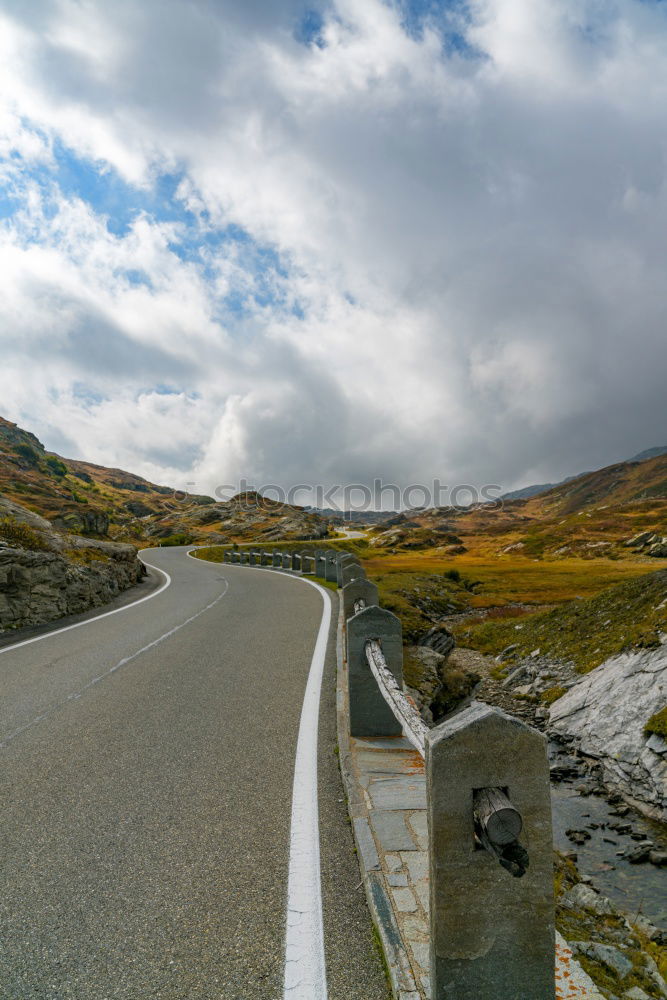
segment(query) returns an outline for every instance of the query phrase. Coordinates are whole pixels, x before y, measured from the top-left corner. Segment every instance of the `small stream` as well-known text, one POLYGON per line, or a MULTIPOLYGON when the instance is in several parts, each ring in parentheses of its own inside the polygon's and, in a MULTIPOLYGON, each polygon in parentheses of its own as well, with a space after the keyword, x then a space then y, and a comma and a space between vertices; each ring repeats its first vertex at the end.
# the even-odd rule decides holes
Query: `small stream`
POLYGON ((562 748, 552 745, 549 750, 552 763, 574 762, 582 769, 578 776, 566 777, 552 785, 552 798, 554 846, 562 852, 576 852, 579 874, 592 878, 592 885, 608 898, 631 919, 640 913, 661 929, 667 929, 667 867, 659 867, 647 861, 639 864, 630 863, 627 856, 637 849, 642 840, 651 841, 659 851, 667 851, 667 830, 664 825, 651 821, 632 810, 622 817, 618 815, 626 807, 610 804, 594 785, 594 793, 582 795, 578 789, 589 786, 580 760, 562 752, 562 748), (575 843, 566 834, 567 830, 584 831, 591 836, 583 844, 575 843), (619 833, 612 825, 630 826, 629 832, 619 833))

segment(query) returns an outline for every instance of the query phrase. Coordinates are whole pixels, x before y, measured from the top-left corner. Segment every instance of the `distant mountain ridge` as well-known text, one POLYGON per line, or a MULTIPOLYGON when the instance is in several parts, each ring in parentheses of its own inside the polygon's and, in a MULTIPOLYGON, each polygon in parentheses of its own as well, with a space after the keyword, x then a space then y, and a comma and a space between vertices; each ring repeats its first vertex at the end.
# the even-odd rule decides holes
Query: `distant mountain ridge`
MULTIPOLYGON (((588 471, 567 477, 556 483, 535 484, 504 493, 500 499, 507 500, 528 499, 546 492, 573 480, 590 474, 588 471)), ((667 454, 667 446, 660 446, 651 448, 645 450, 624 461, 629 463, 645 461, 662 455, 667 454)))

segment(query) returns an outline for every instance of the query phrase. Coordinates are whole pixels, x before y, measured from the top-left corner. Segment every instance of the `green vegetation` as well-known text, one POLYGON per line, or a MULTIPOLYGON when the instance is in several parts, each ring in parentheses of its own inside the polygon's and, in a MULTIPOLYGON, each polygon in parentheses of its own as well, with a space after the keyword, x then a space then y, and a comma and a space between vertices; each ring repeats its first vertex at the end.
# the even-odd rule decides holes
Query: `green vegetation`
POLYGON ((540 700, 547 706, 552 704, 565 694, 568 689, 563 686, 555 686, 545 690, 540 696, 540 700))
POLYGON ((68 474, 67 466, 55 455, 51 455, 46 458, 46 465, 51 472, 57 477, 61 478, 68 474))
POLYGON ((106 563, 110 561, 110 556, 102 550, 93 547, 85 548, 67 549, 62 553, 69 561, 81 565, 87 566, 95 562, 102 562, 106 563))
POLYGON ((580 673, 588 672, 609 657, 632 648, 649 648, 660 646, 660 635, 667 631, 667 571, 661 570, 608 589, 587 600, 575 600, 551 611, 525 616, 519 622, 508 620, 489 620, 461 626, 455 630, 459 644, 490 654, 497 654, 513 644, 512 660, 519 659, 538 649, 542 655, 573 663, 580 673))
POLYGON ((0 519, 0 537, 12 545, 33 550, 47 550, 48 546, 40 534, 28 525, 18 521, 10 517, 0 519))
POLYGON ((224 554, 230 547, 213 546, 209 547, 206 547, 195 550, 192 554, 195 558, 207 561, 220 563, 224 561, 224 554))
POLYGON ((646 724, 644 731, 646 735, 650 735, 655 734, 667 739, 667 706, 666 706, 650 718, 646 724))
POLYGON ((192 544, 194 540, 193 536, 188 533, 175 533, 159 540, 160 545, 163 547, 187 545, 192 544))
POLYGON ((31 466, 38 466, 39 462, 39 455, 35 449, 31 445, 20 443, 13 447, 13 451, 31 466))
POLYGON ((439 619, 448 614, 465 609, 469 606, 466 589, 462 584, 445 575, 435 574, 430 575, 393 573, 375 576, 373 581, 378 585, 380 603, 382 607, 394 613, 401 619, 404 638, 413 643, 439 619))

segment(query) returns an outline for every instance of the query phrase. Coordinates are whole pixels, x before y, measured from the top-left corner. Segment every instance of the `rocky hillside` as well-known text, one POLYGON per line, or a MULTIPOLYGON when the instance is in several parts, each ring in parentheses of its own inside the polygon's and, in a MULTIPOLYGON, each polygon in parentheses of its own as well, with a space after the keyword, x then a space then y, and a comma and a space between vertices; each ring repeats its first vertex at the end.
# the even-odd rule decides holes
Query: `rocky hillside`
POLYGON ((48 451, 33 434, 0 417, 0 495, 32 510, 48 520, 56 529, 80 535, 128 541, 189 543, 194 542, 226 542, 261 537, 271 540, 322 538, 329 530, 325 520, 303 508, 282 504, 250 494, 241 495, 224 504, 204 495, 185 495, 167 486, 159 486, 129 472, 64 458, 48 451))
POLYGON ((634 558, 637 552, 629 552, 626 543, 640 534, 652 542, 642 548, 642 554, 658 558, 667 558, 667 455, 660 454, 644 460, 621 463, 571 479, 535 497, 503 501, 499 504, 464 510, 441 508, 403 512, 372 528, 373 545, 379 549, 405 550, 431 548, 448 555, 525 556, 530 559, 578 557, 591 559, 599 557, 634 558))
POLYGON ((667 742, 660 722, 667 708, 667 569, 612 587, 590 599, 572 601, 550 611, 508 620, 466 621, 454 630, 461 645, 498 657, 494 673, 507 694, 534 706, 538 718, 547 719, 552 732, 575 742, 581 752, 600 763, 607 785, 656 818, 667 821, 667 742))
POLYGON ((57 531, 47 520, 11 501, 0 497, 0 635, 7 630, 52 621, 67 615, 76 614, 104 604, 124 590, 139 582, 146 573, 134 546, 76 536, 57 531))

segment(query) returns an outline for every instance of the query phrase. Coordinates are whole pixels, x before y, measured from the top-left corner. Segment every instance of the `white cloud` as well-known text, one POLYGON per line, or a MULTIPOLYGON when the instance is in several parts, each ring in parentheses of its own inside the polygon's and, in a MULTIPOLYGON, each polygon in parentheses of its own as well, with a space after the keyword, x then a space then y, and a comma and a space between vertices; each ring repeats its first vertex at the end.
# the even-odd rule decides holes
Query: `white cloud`
POLYGON ((245 477, 277 482, 386 478, 516 482, 531 474, 555 477, 663 442, 665 361, 663 263, 667 213, 662 119, 667 86, 667 19, 661 4, 637 1, 471 0, 467 19, 447 8, 418 35, 406 33, 396 7, 378 0, 338 0, 323 12, 322 45, 303 46, 292 35, 299 5, 184 3, 39 3, 28 17, 6 0, 2 19, 0 152, 14 146, 22 160, 6 161, 2 175, 25 206, 0 238, 3 327, 9 334, 0 386, 8 415, 76 443, 79 454, 165 478, 197 479, 203 488, 245 477), (121 236, 109 231, 103 213, 68 193, 25 179, 25 163, 51 165, 56 142, 147 193, 168 169, 183 174, 176 195, 196 218, 202 240, 232 223, 281 255, 282 269, 262 272, 262 257, 230 238, 191 260, 175 251, 184 225, 141 214, 121 236), (222 307, 228 294, 252 296, 265 282, 270 294, 235 320, 222 307), (442 40, 450 24, 466 37, 468 53, 442 40))

